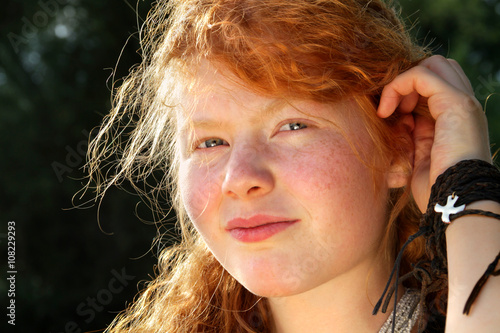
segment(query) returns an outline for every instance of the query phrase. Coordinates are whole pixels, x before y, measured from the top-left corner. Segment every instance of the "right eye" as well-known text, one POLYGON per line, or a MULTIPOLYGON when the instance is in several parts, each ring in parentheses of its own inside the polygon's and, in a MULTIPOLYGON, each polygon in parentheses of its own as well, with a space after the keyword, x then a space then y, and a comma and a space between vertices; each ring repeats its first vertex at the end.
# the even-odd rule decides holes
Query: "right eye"
POLYGON ((210 148, 223 145, 227 145, 229 144, 225 141, 221 139, 216 138, 213 138, 206 140, 196 147, 198 149, 203 149, 210 148))
POLYGON ((283 131, 294 131, 306 128, 308 127, 307 125, 301 122, 290 122, 292 123, 288 123, 282 126, 281 126, 280 130, 283 131))

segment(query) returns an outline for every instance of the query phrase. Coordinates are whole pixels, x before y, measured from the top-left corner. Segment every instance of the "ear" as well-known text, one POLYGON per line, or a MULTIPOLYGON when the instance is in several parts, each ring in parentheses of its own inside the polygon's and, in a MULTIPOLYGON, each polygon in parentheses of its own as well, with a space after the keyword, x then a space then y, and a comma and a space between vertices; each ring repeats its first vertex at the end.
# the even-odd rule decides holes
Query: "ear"
POLYGON ((411 177, 411 172, 413 164, 414 154, 414 145, 412 133, 415 125, 413 114, 402 114, 393 126, 395 145, 396 148, 392 155, 391 163, 387 172, 387 184, 389 188, 400 188, 408 185, 411 177))

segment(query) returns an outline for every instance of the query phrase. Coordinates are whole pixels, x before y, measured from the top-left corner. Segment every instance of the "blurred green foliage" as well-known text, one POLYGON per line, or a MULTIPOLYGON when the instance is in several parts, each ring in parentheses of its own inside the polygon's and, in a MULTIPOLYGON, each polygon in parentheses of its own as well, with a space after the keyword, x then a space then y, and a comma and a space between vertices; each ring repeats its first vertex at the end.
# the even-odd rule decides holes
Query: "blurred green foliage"
POLYGON ((477 98, 484 105, 489 122, 490 135, 494 151, 500 148, 500 95, 500 58, 498 54, 500 50, 500 1, 496 0, 401 0, 402 16, 406 18, 407 26, 413 27, 412 33, 421 44, 427 45, 436 53, 456 60, 460 63, 471 82, 477 98))
MULTIPOLYGON (((151 1, 129 2, 125 0, 15 0, 3 5, 0 16, 0 145, 2 153, 0 168, 1 256, 6 259, 6 239, 7 221, 16 221, 16 327, 7 326, 5 317, 0 324, 1 332, 82 332, 103 329, 136 293, 138 282, 153 273, 154 258, 149 249, 156 230, 154 226, 143 223, 135 216, 152 221, 152 215, 136 196, 113 189, 99 207, 95 205, 89 209, 72 209, 72 197, 82 186, 84 154, 89 134, 110 108, 110 88, 113 81, 126 75, 133 64, 139 61, 137 28, 151 7, 151 1), (113 71, 123 47, 123 51, 118 67, 113 71)), ((496 52, 500 51, 500 0, 403 0, 403 13, 417 40, 432 47, 435 52, 459 60, 470 78, 479 100, 484 104, 488 96, 487 112, 493 142, 500 142, 500 96, 500 59, 496 52)), ((4 278, 0 282, 0 295, 6 295, 7 283, 4 278)), ((2 274, 8 270, 2 264, 2 274)))
MULTIPOLYGON (((0 324, 1 332, 79 332, 103 329, 137 292, 137 284, 153 272, 154 257, 148 251, 156 231, 155 227, 140 222, 136 215, 151 221, 151 215, 141 204, 135 211, 139 199, 124 192, 113 191, 103 200, 99 213, 96 205, 89 209, 73 209, 72 197, 82 188, 84 156, 89 134, 110 108, 111 75, 123 47, 124 51, 116 72, 116 79, 126 75, 130 67, 139 60, 135 4, 130 5, 124 1, 33 0, 29 1, 11 1, 1 9, 0 22, 2 37, 0 44, 0 141, 2 152, 0 179, 1 183, 1 242, 2 258, 6 258, 5 234, 7 221, 16 221, 16 304, 17 316, 16 327, 6 326, 5 315, 0 324), (127 276, 135 277, 125 285, 116 281, 112 271, 120 272, 124 269, 127 276), (100 226, 104 231, 115 234, 110 236, 101 231, 100 226)), ((150 1, 141 1, 138 5, 139 16, 144 18, 150 6, 150 1)), ((2 300, 6 299, 6 282, 4 278, 0 282, 2 300)), ((6 270, 2 265, 2 276, 6 270)))

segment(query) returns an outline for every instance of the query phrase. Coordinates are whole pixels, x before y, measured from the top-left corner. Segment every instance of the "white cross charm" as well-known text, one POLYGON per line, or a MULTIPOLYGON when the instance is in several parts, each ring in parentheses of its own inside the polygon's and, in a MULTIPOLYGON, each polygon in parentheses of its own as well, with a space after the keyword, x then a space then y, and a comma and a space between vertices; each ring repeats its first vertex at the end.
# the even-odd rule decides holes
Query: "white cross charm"
POLYGON ((460 197, 453 195, 448 196, 446 205, 442 206, 437 203, 434 208, 435 212, 440 213, 442 213, 442 221, 445 223, 450 223, 450 214, 455 214, 460 212, 464 210, 466 205, 465 204, 458 207, 454 207, 454 205, 458 199, 460 197))

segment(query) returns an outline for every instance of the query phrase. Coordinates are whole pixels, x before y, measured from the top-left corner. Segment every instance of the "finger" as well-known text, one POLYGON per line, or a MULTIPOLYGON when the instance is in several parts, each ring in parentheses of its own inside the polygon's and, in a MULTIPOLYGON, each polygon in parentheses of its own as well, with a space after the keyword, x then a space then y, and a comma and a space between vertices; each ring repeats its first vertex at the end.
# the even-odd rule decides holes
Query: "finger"
POLYGON ((440 77, 444 80, 458 89, 470 95, 469 85, 465 82, 461 76, 457 71, 450 61, 444 57, 436 55, 428 58, 421 62, 418 66, 423 66, 429 69, 440 77))
MULTIPOLYGON (((406 96, 416 93, 419 95, 427 98, 441 93, 463 95, 463 93, 443 80, 439 75, 424 66, 416 66, 398 76, 382 90, 379 106, 377 113, 379 117, 385 118, 391 115, 406 96)), ((433 116, 435 120, 442 110, 435 110, 433 116)), ((405 112, 412 112, 407 107, 401 111, 405 112)), ((415 102, 414 100, 408 102, 408 106, 415 102)), ((407 97, 410 99, 414 97, 407 97)))
POLYGON ((450 64, 461 78, 464 84, 468 89, 467 93, 468 92, 470 94, 474 94, 474 90, 472 86, 470 81, 461 67, 457 61, 453 59, 447 59, 450 64))
POLYGON ((403 112, 409 112, 413 111, 419 102, 420 98, 420 95, 415 91, 409 94, 410 95, 403 96, 399 104, 398 109, 403 112))

